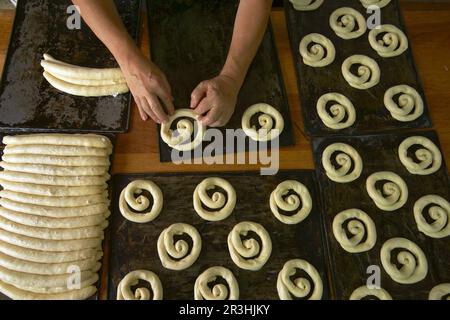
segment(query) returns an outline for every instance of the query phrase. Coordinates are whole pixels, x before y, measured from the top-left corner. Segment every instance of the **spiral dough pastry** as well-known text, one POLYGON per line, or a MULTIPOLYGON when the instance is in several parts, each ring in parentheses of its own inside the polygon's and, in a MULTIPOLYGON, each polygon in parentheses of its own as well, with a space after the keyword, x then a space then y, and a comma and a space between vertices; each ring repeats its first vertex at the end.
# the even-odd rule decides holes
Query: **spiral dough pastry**
POLYGON ((245 270, 256 271, 260 270, 268 260, 272 251, 272 244, 271 239, 267 231, 262 225, 252 222, 241 222, 234 227, 228 236, 228 246, 231 258, 237 266, 245 270), (251 238, 243 240, 241 236, 246 237, 249 232, 256 233, 260 239, 261 244, 256 240, 258 239, 251 238))
POLYGON ((183 270, 190 267, 196 261, 200 254, 202 245, 200 234, 198 232, 193 226, 181 223, 176 223, 163 230, 158 239, 157 246, 158 254, 162 264, 166 268, 172 270, 183 270), (192 240, 192 247, 189 251, 189 245, 184 239, 175 240, 175 236, 180 236, 182 235, 188 235, 192 240))
POLYGON ((355 180, 360 177, 363 167, 362 160, 358 152, 352 146, 342 143, 335 143, 328 146, 324 151, 322 155, 322 164, 329 179, 335 182, 342 183, 347 183, 355 180), (335 153, 337 153, 335 159, 338 167, 335 167, 331 160, 335 153))
POLYGON ((163 290, 161 282, 158 276, 154 273, 150 271, 144 270, 136 270, 126 275, 120 282, 118 286, 117 293, 117 300, 162 300, 163 296, 163 290), (150 292, 147 288, 143 287, 137 288, 133 294, 132 287, 138 285, 140 281, 144 281, 150 284, 153 295, 152 297, 150 292))
POLYGON ((137 180, 128 184, 126 188, 122 190, 119 200, 119 209, 124 218, 137 223, 146 223, 152 221, 160 214, 163 204, 163 196, 159 187, 151 181, 147 180, 137 180), (141 194, 144 190, 149 191, 153 199, 153 204, 151 210, 146 212, 142 212, 149 208, 150 202, 148 198, 141 194), (139 213, 134 212, 128 207, 130 207, 139 213))
POLYGON ((200 217, 208 221, 218 221, 226 219, 233 211, 236 203, 236 192, 229 182, 221 178, 207 178, 200 183, 196 188, 193 195, 193 204, 195 210, 200 217), (224 194, 218 191, 214 192, 211 197, 210 197, 206 191, 217 188, 218 186, 226 191, 228 200, 226 198, 224 194), (213 210, 212 211, 204 209, 203 205, 213 210))
POLYGON ((343 211, 336 215, 333 221, 333 233, 336 239, 344 250, 351 253, 358 253, 368 251, 375 245, 377 237, 375 225, 371 217, 361 210, 357 209, 350 209, 343 211), (348 237, 347 233, 351 234, 351 238, 348 237))
POLYGON ((428 270, 428 265, 427 260, 423 252, 416 244, 409 240, 404 238, 392 238, 383 244, 380 255, 383 267, 392 279, 397 282, 403 284, 411 284, 416 283, 422 280, 426 277, 428 270), (391 263, 391 251, 401 249, 398 253, 396 257, 398 263, 391 263), (396 267, 401 264, 400 268, 396 267))
POLYGON ((408 40, 405 34, 400 29, 393 25, 386 24, 373 29, 369 33, 369 42, 372 48, 382 57, 386 58, 398 56, 400 55, 408 49, 408 40), (378 36, 382 35, 380 40, 378 36))
POLYGON ((317 33, 312 33, 305 36, 301 41, 299 47, 299 52, 302 57, 305 64, 314 67, 324 67, 330 65, 335 59, 336 52, 335 48, 333 44, 329 39, 322 35, 317 33))
POLYGON ((417 200, 414 206, 414 217, 419 230, 426 235, 433 238, 443 238, 450 235, 450 205, 447 200, 437 195, 426 195, 417 200), (429 219, 425 218, 423 210, 428 207, 428 213, 429 219))
POLYGON ((411 174, 422 175, 428 175, 434 173, 439 170, 442 164, 442 156, 438 147, 428 138, 421 136, 413 136, 405 139, 399 146, 398 151, 400 160, 405 167, 411 174), (408 156, 408 150, 415 145, 420 145, 421 147, 416 150, 414 154, 418 161, 408 156))
POLYGON ((361 300, 364 298, 372 296, 377 298, 380 300, 392 300, 391 296, 387 291, 382 288, 373 288, 371 289, 366 286, 362 286, 354 290, 350 297, 350 300, 361 300))
POLYGON ((323 285, 321 277, 316 268, 305 260, 297 259, 288 261, 284 264, 283 269, 279 272, 277 280, 277 289, 280 300, 292 300, 292 295, 296 298, 305 298, 309 295, 309 300, 319 300, 322 298, 323 290, 323 285), (293 280, 291 279, 296 273, 298 268, 303 271, 311 278, 312 282, 308 279, 304 277, 299 277, 293 280))
POLYGON ((408 198, 408 189, 404 180, 399 176, 392 172, 384 171, 375 173, 369 176, 366 181, 366 188, 369 195, 379 209, 386 211, 394 211, 402 207, 406 202, 408 198), (381 181, 384 181, 381 191, 377 189, 376 184, 381 181))
POLYGON ((389 4, 392 1, 390 0, 360 0, 360 1, 363 5, 365 8, 369 8, 371 6, 376 6, 380 8, 382 8, 389 4))
POLYGON ((278 137, 282 132, 284 128, 284 120, 281 114, 273 107, 267 104, 261 103, 260 104, 256 104, 248 108, 244 113, 242 119, 242 128, 247 136, 251 138, 256 141, 270 141, 278 137), (258 113, 262 113, 258 118, 259 125, 261 126, 259 130, 255 126, 251 127, 250 123, 252 116, 258 113), (275 126, 273 125, 275 120, 275 126))
POLYGON ((295 9, 299 11, 312 11, 317 9, 322 5, 324 0, 289 0, 293 5, 294 9, 295 9))
POLYGON ((386 108, 391 114, 392 117, 397 120, 403 122, 408 122, 413 121, 417 119, 423 114, 424 110, 424 103, 422 98, 418 92, 413 88, 407 85, 399 85, 391 88, 387 90, 384 96, 384 104, 386 108), (398 102, 394 101, 394 97, 398 96, 398 102))
POLYGON ((317 111, 320 118, 326 127, 336 130, 344 129, 350 127, 354 124, 356 117, 356 112, 354 106, 350 100, 346 97, 339 93, 327 93, 320 97, 317 103, 317 111), (334 102, 328 110, 327 108, 327 104, 332 101, 334 102))
POLYGON ((308 217, 312 208, 312 199, 309 190, 300 182, 292 180, 288 180, 279 184, 275 190, 271 193, 270 200, 270 207, 272 212, 279 221, 286 224, 298 224, 308 217), (292 215, 285 215, 279 212, 279 209, 287 212, 295 213, 292 215), (295 192, 295 194, 288 194, 291 192, 295 192), (297 212, 293 212, 297 210, 297 212))
POLYGON ((371 88, 378 84, 380 80, 381 72, 378 63, 374 60, 367 56, 361 55, 353 55, 345 60, 342 65, 342 73, 346 81, 354 88, 363 90, 371 88), (353 74, 351 70, 353 65, 359 65, 357 69, 357 75, 353 74))
POLYGON ((194 287, 194 300, 239 300, 239 287, 237 281, 235 277, 231 271, 223 267, 216 266, 210 268, 205 271, 196 279, 194 287), (219 278, 225 280, 227 285, 220 283, 214 284, 212 288, 208 284, 213 283, 219 278))
POLYGON ((349 7, 344 7, 336 10, 331 14, 329 24, 330 22, 330 26, 339 37, 346 40, 350 39, 354 39, 359 37, 363 35, 367 30, 366 21, 363 15, 354 9, 349 7))
POLYGON ((168 122, 162 124, 160 134, 163 141, 172 148, 181 151, 189 151, 195 149, 202 143, 206 128, 198 119, 198 117, 191 109, 179 109, 170 117, 168 122), (173 131, 171 128, 172 123, 179 118, 189 118, 192 120, 186 119, 181 119, 176 124, 177 130, 173 131), (194 139, 191 139, 192 134, 195 134, 194 139))
POLYGON ((429 293, 429 300, 442 300, 445 298, 446 300, 450 300, 450 283, 442 283, 444 284, 440 284, 432 288, 432 289, 429 293))

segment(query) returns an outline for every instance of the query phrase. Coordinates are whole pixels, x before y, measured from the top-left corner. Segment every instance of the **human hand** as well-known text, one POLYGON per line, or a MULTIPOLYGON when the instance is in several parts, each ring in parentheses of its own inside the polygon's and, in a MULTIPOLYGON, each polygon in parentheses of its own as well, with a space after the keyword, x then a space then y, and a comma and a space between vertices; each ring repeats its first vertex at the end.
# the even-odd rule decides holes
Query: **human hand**
POLYGON ((233 78, 225 75, 220 75, 212 79, 201 82, 194 90, 191 95, 191 104, 190 106, 199 117, 199 120, 205 125, 212 127, 220 127, 226 125, 230 119, 235 109, 238 94, 240 87, 233 78))

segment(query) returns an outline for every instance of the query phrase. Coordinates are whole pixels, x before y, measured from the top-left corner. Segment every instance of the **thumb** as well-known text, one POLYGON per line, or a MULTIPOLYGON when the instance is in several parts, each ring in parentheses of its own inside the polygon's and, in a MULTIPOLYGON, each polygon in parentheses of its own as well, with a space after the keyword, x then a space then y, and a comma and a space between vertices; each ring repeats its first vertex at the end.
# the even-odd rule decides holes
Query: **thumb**
POLYGON ((191 95, 191 100, 190 107, 191 109, 195 109, 205 96, 206 96, 207 90, 206 86, 204 82, 202 82, 194 89, 191 95))

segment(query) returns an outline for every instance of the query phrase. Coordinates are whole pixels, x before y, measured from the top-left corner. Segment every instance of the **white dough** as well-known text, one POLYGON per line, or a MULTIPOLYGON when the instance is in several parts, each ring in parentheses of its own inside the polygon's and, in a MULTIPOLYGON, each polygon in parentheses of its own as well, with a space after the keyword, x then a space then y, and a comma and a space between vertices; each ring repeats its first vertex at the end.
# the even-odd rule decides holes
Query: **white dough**
POLYGON ((284 128, 284 120, 281 114, 278 110, 271 106, 267 104, 263 103, 259 103, 251 106, 244 112, 241 123, 242 128, 247 136, 256 141, 270 141, 276 139, 283 132, 284 128), (258 121, 260 128, 258 129, 250 124, 252 117, 259 113, 263 113, 258 116, 258 121))
POLYGON ((44 175, 67 176, 100 176, 108 174, 108 166, 87 166, 77 167, 73 166, 71 167, 57 166, 37 164, 28 164, 8 163, 4 161, 0 161, 0 167, 6 170, 18 172, 40 174, 44 175))
POLYGON ((98 156, 105 157, 110 155, 112 151, 110 148, 106 149, 107 148, 82 147, 78 146, 55 146, 46 144, 38 145, 8 145, 3 149, 3 154, 36 154, 41 155, 64 156, 98 156))
POLYGON ((366 188, 369 195, 379 209, 386 211, 394 211, 402 207, 408 201, 408 188, 404 180, 398 175, 392 172, 386 171, 377 172, 369 176, 366 181, 366 188), (384 181, 381 191, 377 189, 376 184, 380 181, 384 181))
POLYGON ((317 112, 320 118, 326 127, 330 128, 334 130, 339 130, 351 127, 354 123, 356 119, 356 112, 353 103, 345 96, 339 93, 327 93, 320 97, 317 103, 317 112), (333 105, 328 110, 326 105, 330 102, 333 102, 333 105))
POLYGON ((432 238, 441 239, 450 236, 450 203, 445 199, 437 195, 425 195, 416 201, 414 205, 414 217, 419 231, 432 238), (428 208, 428 220, 424 214, 425 208, 428 208))
POLYGON ((363 165, 362 160, 358 152, 354 148, 347 144, 341 143, 333 143, 324 150, 322 156, 322 164, 329 179, 338 183, 349 183, 359 178, 362 172, 363 165), (335 155, 336 167, 332 162, 332 157, 335 155))
POLYGON ((61 176, 47 176, 38 174, 26 173, 10 171, 0 171, 0 179, 13 182, 23 183, 40 184, 44 185, 65 186, 94 186, 96 185, 101 186, 105 184, 109 179, 109 174, 101 176, 76 176, 72 177, 68 176, 63 177, 61 176))

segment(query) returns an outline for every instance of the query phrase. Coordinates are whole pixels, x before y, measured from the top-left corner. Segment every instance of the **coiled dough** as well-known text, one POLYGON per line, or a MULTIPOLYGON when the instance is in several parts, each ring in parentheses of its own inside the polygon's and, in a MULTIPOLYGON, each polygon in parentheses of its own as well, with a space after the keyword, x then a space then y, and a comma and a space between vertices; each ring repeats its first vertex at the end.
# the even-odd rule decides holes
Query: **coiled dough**
POLYGON ((270 141, 275 139, 283 132, 284 128, 284 120, 280 112, 273 107, 267 104, 263 103, 259 103, 251 106, 244 113, 242 119, 242 128, 247 136, 256 141, 270 141), (250 122, 252 117, 258 113, 262 113, 258 117, 258 122, 261 128, 257 130, 256 126, 251 126, 250 122))
POLYGON ((312 33, 305 36, 301 41, 299 45, 299 52, 302 57, 305 64, 314 67, 324 67, 330 65, 335 60, 336 52, 335 48, 332 42, 326 37, 321 34, 316 33, 312 33))
POLYGON ((319 99, 317 103, 317 112, 320 118, 326 127, 336 130, 339 130, 351 127, 354 123, 356 119, 356 112, 353 103, 345 96, 339 93, 333 93, 335 92, 322 95, 319 99), (331 102, 334 102, 328 110, 327 105, 331 102))
POLYGON ((358 152, 354 148, 347 144, 343 143, 335 143, 330 145, 323 151, 322 158, 322 164, 329 179, 335 182, 342 183, 347 183, 355 180, 359 178, 361 174, 363 166, 362 160, 358 152), (337 166, 333 165, 332 158, 334 155, 337 166))
POLYGON ((442 164, 442 156, 438 147, 428 138, 421 136, 413 136, 405 139, 399 146, 398 151, 400 160, 405 167, 411 174, 424 175, 428 175, 434 173, 439 170, 442 164), (409 157, 408 150, 415 145, 420 145, 421 147, 414 152, 416 159, 409 157))
POLYGON ((353 55, 348 58, 343 62, 342 67, 342 73, 346 81, 354 88, 363 90, 372 88, 380 82, 381 71, 377 62, 371 58, 367 56, 361 55, 353 55), (351 70, 353 65, 359 65, 357 69, 357 75, 353 74, 351 70))
POLYGON ((365 8, 369 8, 371 6, 377 6, 380 8, 382 8, 388 5, 391 1, 392 0, 360 0, 360 1, 363 5, 365 8))
POLYGON ((354 290, 350 297, 350 300, 361 300, 366 297, 373 296, 379 299, 380 300, 392 300, 391 296, 387 291, 382 288, 369 288, 366 286, 362 286, 354 290))
POLYGON ((413 121, 417 119, 423 114, 424 110, 424 103, 422 98, 418 92, 413 88, 407 85, 397 85, 387 90, 384 96, 384 104, 386 108, 391 114, 392 117, 398 121, 404 122, 408 122, 413 121), (397 102, 393 100, 398 96, 397 102))
POLYGON ((293 5, 294 9, 295 9, 299 11, 312 11, 317 9, 322 5, 324 0, 289 0, 293 5))
POLYGON ((414 205, 414 217, 419 231, 432 238, 444 238, 450 236, 450 203, 445 199, 437 195, 425 195, 416 201, 414 205), (428 219, 424 215, 425 208, 428 208, 428 219))
POLYGON ((367 29, 366 20, 362 14, 354 9, 349 7, 343 7, 335 10, 331 15, 329 20, 330 26, 333 30, 340 38, 348 40, 357 38, 361 36, 365 33, 367 29))
POLYGON ((194 287, 194 300, 239 300, 239 288, 238 283, 235 277, 232 272, 228 269, 219 266, 215 266, 207 269, 196 279, 194 287), (216 282, 217 278, 223 279, 226 283, 226 285, 221 283, 215 283, 211 288, 210 284, 216 282))
POLYGON ((446 300, 450 300, 450 283, 442 283, 432 288, 432 289, 429 293, 429 300, 441 300, 445 298, 446 296, 446 300))
POLYGON ((163 300, 163 289, 162 284, 159 278, 156 274, 151 271, 145 270, 137 270, 129 273, 121 280, 118 286, 117 291, 117 300, 163 300), (150 284, 151 288, 151 293, 146 287, 140 287, 136 289, 133 294, 132 287, 138 285, 139 281, 144 281, 150 284))
POLYGON ((386 24, 373 29, 369 33, 369 42, 372 48, 382 57, 386 58, 398 56, 407 50, 409 46, 407 37, 402 30, 393 25, 386 24), (378 39, 379 35, 382 35, 381 39, 378 39))
POLYGON ((366 188, 369 195, 379 209, 386 211, 394 211, 402 207, 406 202, 408 198, 408 188, 404 180, 398 175, 392 172, 387 171, 383 171, 372 174, 366 179, 366 188), (381 191, 377 189, 376 184, 381 181, 384 181, 381 191))

